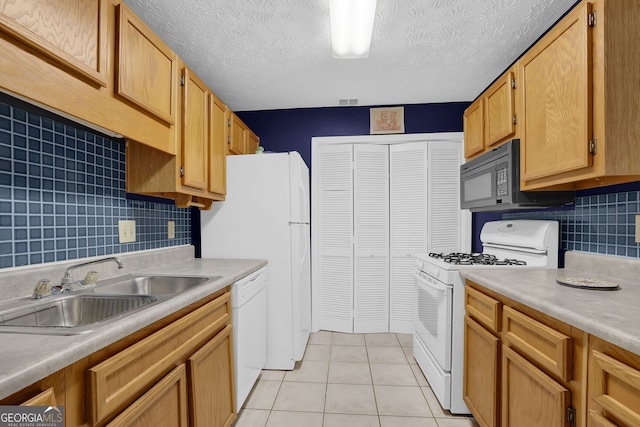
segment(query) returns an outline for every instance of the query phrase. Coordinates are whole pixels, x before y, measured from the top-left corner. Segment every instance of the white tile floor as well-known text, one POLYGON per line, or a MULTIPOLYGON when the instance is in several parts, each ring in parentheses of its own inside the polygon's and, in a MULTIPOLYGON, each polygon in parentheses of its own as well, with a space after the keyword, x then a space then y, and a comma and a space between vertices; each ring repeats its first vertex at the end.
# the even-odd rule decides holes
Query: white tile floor
POLYGON ((471 417, 454 416, 442 409, 412 355, 412 336, 403 334, 349 334, 321 331, 311 335, 303 360, 293 371, 264 371, 249 396, 234 426, 239 427, 478 427, 471 417))

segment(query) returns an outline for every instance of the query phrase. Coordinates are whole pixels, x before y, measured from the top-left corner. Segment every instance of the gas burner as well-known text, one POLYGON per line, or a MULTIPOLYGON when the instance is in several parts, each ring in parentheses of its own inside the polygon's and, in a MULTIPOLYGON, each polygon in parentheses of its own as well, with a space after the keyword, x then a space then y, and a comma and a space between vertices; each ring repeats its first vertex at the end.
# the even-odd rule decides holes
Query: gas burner
POLYGON ((430 257, 443 260, 444 262, 459 265, 526 265, 525 261, 514 259, 498 259, 496 256, 482 253, 461 253, 455 252, 447 254, 439 253, 429 253, 430 257))

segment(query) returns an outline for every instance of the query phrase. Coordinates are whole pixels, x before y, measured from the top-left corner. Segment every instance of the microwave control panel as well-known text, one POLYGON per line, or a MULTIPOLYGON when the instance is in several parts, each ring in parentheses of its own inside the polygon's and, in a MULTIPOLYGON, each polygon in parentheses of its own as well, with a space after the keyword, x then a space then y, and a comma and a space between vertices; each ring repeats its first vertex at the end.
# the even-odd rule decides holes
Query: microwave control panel
POLYGON ((503 197, 508 196, 508 182, 507 167, 496 170, 496 197, 503 197))

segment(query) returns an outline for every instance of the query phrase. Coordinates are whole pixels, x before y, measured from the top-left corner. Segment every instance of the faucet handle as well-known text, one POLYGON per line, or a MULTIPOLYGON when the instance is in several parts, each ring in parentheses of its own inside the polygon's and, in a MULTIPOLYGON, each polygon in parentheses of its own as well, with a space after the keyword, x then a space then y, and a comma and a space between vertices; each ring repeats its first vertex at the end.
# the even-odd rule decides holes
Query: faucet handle
POLYGON ((92 271, 88 271, 83 281, 82 282, 82 286, 84 286, 95 285, 98 280, 98 272, 94 270, 90 270, 92 271))
POLYGON ((51 281, 48 279, 42 279, 37 282, 35 287, 31 299, 39 299, 49 295, 51 292, 51 281))

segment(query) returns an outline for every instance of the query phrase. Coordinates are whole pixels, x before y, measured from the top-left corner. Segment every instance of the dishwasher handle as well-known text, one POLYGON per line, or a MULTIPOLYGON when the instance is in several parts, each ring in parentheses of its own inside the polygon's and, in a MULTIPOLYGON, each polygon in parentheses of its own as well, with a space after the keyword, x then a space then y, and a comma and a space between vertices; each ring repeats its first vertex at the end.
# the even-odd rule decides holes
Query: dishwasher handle
POLYGON ((232 307, 239 307, 255 296, 267 287, 268 280, 268 276, 266 267, 263 268, 239 280, 232 284, 232 307))

